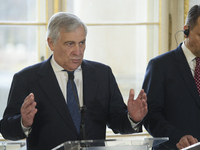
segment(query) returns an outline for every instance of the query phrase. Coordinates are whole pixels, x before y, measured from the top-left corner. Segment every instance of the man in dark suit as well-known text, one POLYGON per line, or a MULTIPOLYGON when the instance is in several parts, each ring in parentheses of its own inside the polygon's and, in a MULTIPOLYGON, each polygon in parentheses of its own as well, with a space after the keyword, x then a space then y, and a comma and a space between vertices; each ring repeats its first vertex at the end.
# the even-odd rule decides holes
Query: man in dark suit
POLYGON ((153 149, 157 150, 180 149, 186 147, 195 143, 200 140, 200 133, 199 129, 200 121, 200 100, 199 93, 197 89, 197 86, 200 82, 197 75, 196 70, 199 66, 199 64, 196 60, 196 57, 200 57, 200 6, 195 5, 190 10, 188 14, 184 28, 184 32, 186 39, 174 50, 161 55, 151 60, 148 65, 143 85, 144 90, 147 94, 148 100, 148 113, 144 120, 144 125, 148 132, 154 137, 169 137, 169 141, 158 146, 153 149), (195 80, 197 80, 197 85, 196 85, 195 80))
MULTIPOLYGON (((47 32, 47 41, 49 48, 53 51, 53 55, 48 60, 26 68, 14 75, 9 95, 8 102, 2 121, 2 134, 5 139, 16 140, 26 138, 27 142, 27 148, 31 150, 47 149, 51 149, 64 142, 72 140, 82 140, 81 135, 84 131, 74 127, 77 123, 71 115, 68 98, 68 90, 66 93, 66 85, 68 81, 68 74, 65 70, 70 72, 74 72, 74 83, 75 81, 79 101, 75 102, 79 107, 86 106, 86 111, 82 119, 85 125, 85 139, 105 139, 106 124, 116 133, 126 134, 141 131, 141 121, 147 112, 147 97, 142 89, 138 96, 134 101, 134 90, 131 88, 127 107, 124 103, 113 74, 110 67, 103 64, 82 59, 84 54, 87 29, 84 23, 74 15, 69 13, 60 12, 52 16, 49 22, 47 32)), ((74 88, 74 94, 77 99, 75 89, 74 88)))

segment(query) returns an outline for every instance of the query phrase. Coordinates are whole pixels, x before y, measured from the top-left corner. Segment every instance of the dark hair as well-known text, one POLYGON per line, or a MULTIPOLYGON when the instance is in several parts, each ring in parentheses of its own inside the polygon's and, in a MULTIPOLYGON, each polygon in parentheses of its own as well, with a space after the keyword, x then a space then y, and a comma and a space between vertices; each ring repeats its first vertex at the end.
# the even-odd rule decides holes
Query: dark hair
POLYGON ((191 30, 194 28, 197 23, 197 21, 200 16, 200 5, 194 5, 193 8, 192 6, 188 12, 188 15, 186 19, 186 25, 190 27, 191 30))

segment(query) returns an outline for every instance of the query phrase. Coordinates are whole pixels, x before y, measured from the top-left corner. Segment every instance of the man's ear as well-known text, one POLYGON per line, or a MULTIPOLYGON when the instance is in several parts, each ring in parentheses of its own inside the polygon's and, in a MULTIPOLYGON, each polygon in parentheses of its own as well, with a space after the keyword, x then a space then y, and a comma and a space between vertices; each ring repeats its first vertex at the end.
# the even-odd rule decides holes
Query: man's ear
POLYGON ((48 45, 52 52, 53 50, 54 52, 54 43, 52 39, 53 38, 48 37, 47 40, 48 45))
POLYGON ((189 36, 190 29, 188 25, 184 25, 183 31, 185 39, 186 38, 189 36))

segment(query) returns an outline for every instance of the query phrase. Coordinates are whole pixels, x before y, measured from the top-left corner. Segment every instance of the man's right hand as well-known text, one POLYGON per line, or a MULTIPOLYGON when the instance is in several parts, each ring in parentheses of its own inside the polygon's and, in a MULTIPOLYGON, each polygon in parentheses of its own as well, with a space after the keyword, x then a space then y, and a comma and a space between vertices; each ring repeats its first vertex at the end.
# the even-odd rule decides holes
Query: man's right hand
POLYGON ((35 94, 31 93, 25 98, 23 105, 22 103, 21 111, 22 119, 22 123, 24 127, 30 127, 33 123, 34 118, 36 113, 37 113, 37 109, 35 108, 36 106, 36 102, 34 100, 34 95, 35 94))
POLYGON ((198 142, 198 140, 192 136, 190 135, 186 135, 184 136, 180 139, 179 143, 176 144, 177 148, 180 149, 187 147, 198 142))

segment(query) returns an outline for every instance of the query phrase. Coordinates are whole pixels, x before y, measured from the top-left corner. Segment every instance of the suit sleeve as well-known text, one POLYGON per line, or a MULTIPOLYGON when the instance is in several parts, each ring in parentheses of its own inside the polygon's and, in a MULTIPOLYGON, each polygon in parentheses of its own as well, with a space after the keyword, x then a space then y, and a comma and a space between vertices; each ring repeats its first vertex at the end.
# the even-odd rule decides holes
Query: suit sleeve
MULTIPOLYGON (((113 131, 115 133, 128 134, 132 133, 137 132, 137 131, 133 129, 127 115, 128 111, 127 112, 127 107, 124 102, 121 94, 117 84, 114 76, 110 68, 109 67, 110 71, 109 69, 110 93, 110 115, 108 125, 113 131)), ((139 124, 139 132, 141 132, 142 131, 141 124, 139 124)))
POLYGON ((5 139, 14 140, 18 140, 26 138, 21 126, 21 115, 20 110, 23 102, 26 96, 25 94, 26 92, 26 88, 22 79, 18 74, 15 74, 15 75, 12 82, 8 99, 8 103, 4 113, 3 118, 1 122, 1 130, 2 134, 5 139))
POLYGON ((166 67, 164 67, 161 63, 154 59, 150 61, 147 67, 146 73, 143 85, 143 88, 147 94, 148 112, 148 113, 145 118, 143 123, 148 132, 154 137, 169 137, 169 142, 164 143, 165 147, 175 148, 176 150, 176 143, 178 143, 181 137, 184 136, 179 129, 178 129, 169 123, 165 116, 165 110, 164 112, 165 103, 167 103, 166 97, 165 94, 166 88, 166 84, 169 84, 166 78, 166 67))

